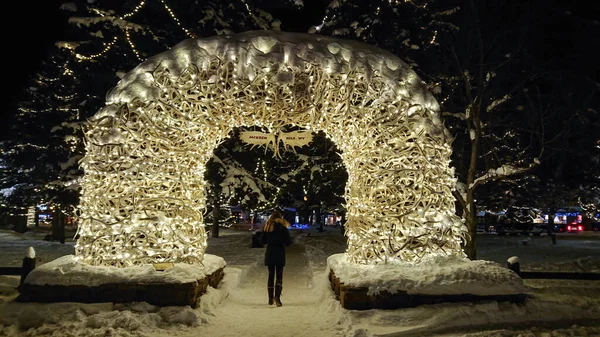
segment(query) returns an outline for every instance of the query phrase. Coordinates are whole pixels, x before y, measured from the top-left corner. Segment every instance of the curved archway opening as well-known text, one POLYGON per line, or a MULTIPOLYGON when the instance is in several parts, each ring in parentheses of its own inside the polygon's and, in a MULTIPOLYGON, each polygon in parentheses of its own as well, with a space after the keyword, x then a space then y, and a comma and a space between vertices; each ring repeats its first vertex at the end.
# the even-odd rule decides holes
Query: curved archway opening
POLYGON ((206 231, 202 220, 206 204, 204 173, 214 150, 235 127, 255 125, 273 130, 290 125, 323 132, 336 144, 348 173, 345 195, 347 214, 348 259, 357 263, 383 263, 394 260, 415 261, 430 255, 464 255, 460 245, 466 231, 460 219, 454 215, 453 189, 455 182, 450 164, 450 137, 437 114, 438 104, 408 65, 390 53, 361 43, 316 35, 259 31, 204 39, 186 40, 173 48, 146 61, 126 75, 108 95, 107 104, 91 119, 86 136, 87 153, 82 162, 84 173, 80 207, 81 223, 76 251, 77 258, 88 264, 118 266, 162 262, 201 263, 206 246, 206 231))
POLYGON ((207 225, 211 223, 212 235, 220 228, 215 226, 216 222, 228 227, 235 224, 239 227, 259 228, 266 219, 256 217, 271 213, 273 208, 283 209, 287 220, 298 227, 309 224, 310 214, 314 213, 315 224, 319 222, 321 211, 342 216, 344 212, 344 195, 347 178, 347 173, 335 144, 322 132, 309 132, 299 127, 285 126, 275 135, 266 128, 254 127, 234 128, 225 141, 215 149, 213 157, 208 161, 205 179, 207 183, 207 212, 205 218, 207 225), (236 210, 236 218, 231 213, 232 208, 236 210), (248 137, 260 138, 258 142, 248 137), (275 139, 271 144, 269 137, 275 139), (217 214, 212 213, 216 208, 217 214))

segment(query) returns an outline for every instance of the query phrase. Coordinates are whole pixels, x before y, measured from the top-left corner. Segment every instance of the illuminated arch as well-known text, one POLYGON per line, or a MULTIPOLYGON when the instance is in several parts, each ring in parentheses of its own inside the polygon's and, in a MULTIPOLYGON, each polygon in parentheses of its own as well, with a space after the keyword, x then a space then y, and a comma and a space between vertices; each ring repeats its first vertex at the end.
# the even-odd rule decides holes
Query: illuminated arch
POLYGON ((454 212, 453 188, 455 181, 450 164, 450 136, 438 116, 438 104, 415 73, 402 60, 383 50, 357 42, 316 35, 263 31, 254 31, 241 34, 186 40, 167 51, 147 60, 126 75, 108 95, 106 105, 90 120, 86 136, 87 153, 81 162, 84 170, 80 208, 81 219, 76 254, 81 261, 94 265, 123 266, 167 261, 193 263, 202 261, 207 239, 202 216, 205 209, 205 166, 215 149, 234 127, 256 125, 274 128, 289 125, 324 131, 339 149, 348 174, 345 196, 347 212, 348 258, 357 263, 380 263, 392 260, 415 261, 424 256, 439 254, 464 256, 460 244, 466 229, 454 212))

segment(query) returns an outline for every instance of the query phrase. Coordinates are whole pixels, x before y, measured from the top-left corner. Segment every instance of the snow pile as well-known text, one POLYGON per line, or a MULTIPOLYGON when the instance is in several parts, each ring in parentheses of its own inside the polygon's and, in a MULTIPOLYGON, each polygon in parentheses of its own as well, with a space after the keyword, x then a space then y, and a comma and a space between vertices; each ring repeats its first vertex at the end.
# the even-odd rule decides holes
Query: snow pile
POLYGON ((126 304, 100 303, 89 304, 81 303, 56 303, 31 305, 15 302, 2 308, 0 322, 2 324, 14 324, 7 329, 10 337, 11 331, 17 335, 19 330, 29 330, 27 335, 33 336, 51 334, 61 335, 59 331, 64 331, 66 327, 77 327, 78 331, 74 331, 73 336, 86 336, 93 335, 92 330, 97 334, 99 329, 108 335, 114 335, 115 330, 127 330, 133 335, 144 336, 143 331, 150 326, 158 326, 172 324, 179 324, 187 326, 199 326, 202 320, 191 307, 158 307, 142 302, 126 304))
POLYGON ((547 301, 531 300, 525 305, 492 301, 475 304, 471 303, 445 303, 421 306, 394 311, 350 312, 352 323, 355 331, 369 331, 365 334, 358 336, 386 336, 403 337, 422 336, 471 337, 520 337, 599 336, 600 327, 577 327, 583 322, 592 323, 598 310, 587 311, 574 306, 547 301), (546 328, 553 325, 561 326, 569 329, 546 328))
POLYGON ((368 294, 376 294, 383 291, 394 293, 403 291, 409 294, 444 295, 472 294, 477 296, 521 294, 525 293, 526 289, 521 278, 514 272, 491 261, 473 260, 450 256, 442 256, 423 260, 419 263, 397 262, 381 265, 359 265, 348 261, 345 254, 334 254, 327 259, 328 265, 342 283, 356 287, 368 287, 368 294))
POLYGON ((124 268, 101 266, 92 266, 77 261, 75 255, 67 255, 45 264, 33 270, 27 277, 25 283, 35 285, 74 285, 97 286, 103 284, 126 283, 187 283, 195 281, 213 273, 217 270, 226 266, 225 260, 221 257, 205 253, 203 264, 192 264, 178 263, 164 271, 156 271, 152 265, 131 266, 124 268))
POLYGON ((36 258, 35 257, 35 251, 33 247, 28 247, 26 251, 25 257, 32 259, 36 258))
POLYGON ((518 256, 514 256, 510 257, 507 261, 509 264, 513 265, 517 263, 520 263, 520 260, 518 256))
MULTIPOLYGON (((209 286, 206 293, 201 297, 200 307, 193 309, 189 306, 174 306, 160 307, 144 302, 122 303, 74 303, 70 302, 60 303, 24 303, 13 301, 5 303, 0 308, 0 336, 38 336, 42 335, 63 336, 148 336, 158 331, 165 334, 168 329, 182 330, 208 324, 215 318, 215 309, 219 307, 230 291, 239 285, 239 269, 228 267, 218 290, 209 286)), ((18 279, 14 278, 13 286, 18 285, 18 279)), ((11 297, 16 295, 16 289, 12 294, 5 294, 11 297)), ((0 283, 9 283, 6 279, 0 283)))

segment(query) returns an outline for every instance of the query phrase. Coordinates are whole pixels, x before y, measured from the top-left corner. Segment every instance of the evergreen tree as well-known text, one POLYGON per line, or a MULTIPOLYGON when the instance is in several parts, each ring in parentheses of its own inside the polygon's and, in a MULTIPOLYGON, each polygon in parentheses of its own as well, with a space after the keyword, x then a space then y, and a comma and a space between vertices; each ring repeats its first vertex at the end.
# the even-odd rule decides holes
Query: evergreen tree
MULTIPOLYGON (((52 202, 65 205, 71 212, 78 203, 77 179, 82 173, 78 168, 77 162, 84 152, 81 124, 103 106, 106 93, 118 82, 119 78, 147 58, 165 50, 187 38, 201 37, 255 29, 278 29, 279 22, 263 9, 251 7, 245 0, 233 2, 182 0, 178 1, 79 1, 64 1, 61 7, 71 25, 65 34, 66 41, 58 41, 32 78, 15 115, 11 132, 2 141, 3 172, 0 189, 6 192, 6 203, 23 207, 41 202, 52 202)), ((285 2, 289 7, 298 8, 294 4, 285 2)))
POLYGON ((396 55, 411 66, 417 73, 425 79, 429 78, 422 67, 426 67, 431 63, 439 62, 438 58, 427 59, 427 53, 435 53, 440 47, 439 36, 445 32, 453 32, 459 29, 453 21, 460 9, 460 2, 444 1, 400 1, 378 0, 373 1, 353 0, 335 0, 329 2, 327 9, 320 24, 311 27, 310 32, 341 37, 361 41, 379 47, 396 55))
POLYGON ((336 146, 328 139, 324 133, 320 132, 315 134, 312 142, 308 147, 297 150, 298 155, 293 157, 294 169, 282 176, 286 178, 282 189, 288 205, 293 206, 298 210, 308 224, 309 214, 315 213, 315 222, 322 226, 321 215, 324 211, 330 213, 336 213, 343 209, 345 184, 348 178, 346 170, 339 156, 336 146))
POLYGON ((36 73, 28 90, 27 100, 22 101, 15 114, 11 116, 10 127, 2 144, 2 152, 6 170, 2 180, 2 187, 13 189, 7 196, 8 203, 26 207, 42 202, 52 202, 58 204, 73 204, 76 200, 76 190, 72 189, 76 179, 80 172, 77 167, 81 149, 74 135, 79 123, 79 106, 73 104, 75 93, 75 81, 64 53, 57 53, 52 55, 41 64, 40 70, 36 73))
MULTIPOLYGON (((266 212, 274 208, 295 207, 306 219, 312 210, 334 210, 342 208, 345 183, 347 179, 347 173, 336 151, 336 147, 322 132, 314 135, 313 140, 309 145, 292 151, 279 149, 280 158, 271 148, 257 147, 253 148, 239 139, 239 129, 235 129, 231 136, 215 150, 215 155, 209 162, 210 171, 219 171, 217 179, 208 178, 210 182, 218 181, 218 186, 211 187, 211 195, 220 195, 226 205, 238 205, 251 213, 266 212), (222 193, 213 192, 220 189, 222 193)), ((269 131, 258 127, 249 128, 264 132, 269 131)), ((290 128, 282 131, 292 131, 298 128, 290 128)))

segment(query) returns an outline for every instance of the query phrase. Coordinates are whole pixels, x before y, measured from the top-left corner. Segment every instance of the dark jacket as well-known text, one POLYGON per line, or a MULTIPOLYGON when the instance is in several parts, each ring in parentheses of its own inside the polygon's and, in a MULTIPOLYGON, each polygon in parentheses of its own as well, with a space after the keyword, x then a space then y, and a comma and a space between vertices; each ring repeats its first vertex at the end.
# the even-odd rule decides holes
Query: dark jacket
POLYGON ((273 232, 267 232, 263 231, 261 235, 261 244, 266 245, 265 260, 265 266, 272 265, 276 265, 285 266, 286 260, 285 251, 285 247, 289 246, 292 242, 291 237, 287 228, 279 222, 275 222, 273 232))

